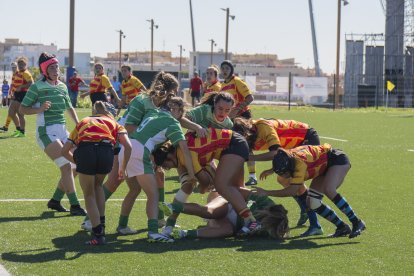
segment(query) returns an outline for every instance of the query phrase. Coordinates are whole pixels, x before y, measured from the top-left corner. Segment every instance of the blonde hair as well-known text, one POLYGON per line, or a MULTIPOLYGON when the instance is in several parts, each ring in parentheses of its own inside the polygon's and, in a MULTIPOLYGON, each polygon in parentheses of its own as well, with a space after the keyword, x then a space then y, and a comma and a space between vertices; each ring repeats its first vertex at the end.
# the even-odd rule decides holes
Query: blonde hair
POLYGON ((17 63, 22 62, 26 64, 27 65, 28 64, 28 60, 27 57, 21 56, 22 57, 18 57, 16 61, 17 63))
POLYGON ((214 71, 215 73, 216 79, 219 73, 219 67, 215 64, 210 65, 207 69, 208 71, 209 69, 214 71))

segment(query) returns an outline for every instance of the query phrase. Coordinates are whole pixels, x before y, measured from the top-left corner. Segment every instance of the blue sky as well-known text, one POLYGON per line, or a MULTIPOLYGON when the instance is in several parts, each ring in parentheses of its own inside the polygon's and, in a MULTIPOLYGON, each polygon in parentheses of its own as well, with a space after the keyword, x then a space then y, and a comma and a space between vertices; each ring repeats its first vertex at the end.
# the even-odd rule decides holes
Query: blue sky
MULTIPOLYGON (((225 12, 219 9, 229 7, 231 14, 236 16, 235 20, 230 22, 229 51, 236 53, 262 53, 277 54, 280 59, 294 57, 301 66, 313 68, 313 56, 308 6, 308 0, 261 0, 257 1, 245 0, 192 0, 195 25, 196 48, 200 51, 210 51, 210 38, 217 42, 217 48, 225 48, 225 12)), ((149 0, 76 0, 75 51, 92 53, 92 55, 105 56, 107 52, 118 51, 119 36, 116 30, 122 29, 126 35, 123 44, 123 50, 132 51, 150 50, 150 23, 145 20, 153 18, 159 26, 154 35, 155 50, 167 50, 178 56, 180 43, 187 51, 183 54, 188 56, 188 50, 192 50, 189 4, 189 0, 149 0)), ((45 0, 29 1, 1 0, 2 6, 7 8, 0 17, 0 40, 7 38, 19 38, 25 42, 55 43, 60 48, 68 48, 69 34, 69 0, 45 0)), ((379 0, 349 0, 350 4, 342 8, 342 29, 341 60, 344 56, 344 33, 384 33, 385 19, 379 0)), ((321 69, 331 74, 335 69, 337 0, 313 0, 321 69)))

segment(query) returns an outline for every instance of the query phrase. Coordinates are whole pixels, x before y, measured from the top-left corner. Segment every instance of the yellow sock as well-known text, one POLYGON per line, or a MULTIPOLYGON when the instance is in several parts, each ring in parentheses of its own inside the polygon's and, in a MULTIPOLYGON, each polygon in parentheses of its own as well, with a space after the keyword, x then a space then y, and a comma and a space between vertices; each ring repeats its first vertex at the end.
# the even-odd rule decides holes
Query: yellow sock
POLYGON ((12 120, 12 119, 9 115, 7 118, 4 126, 6 127, 4 128, 8 128, 12 120))
POLYGON ((252 162, 252 164, 249 164, 247 165, 249 174, 255 174, 255 162, 252 162))

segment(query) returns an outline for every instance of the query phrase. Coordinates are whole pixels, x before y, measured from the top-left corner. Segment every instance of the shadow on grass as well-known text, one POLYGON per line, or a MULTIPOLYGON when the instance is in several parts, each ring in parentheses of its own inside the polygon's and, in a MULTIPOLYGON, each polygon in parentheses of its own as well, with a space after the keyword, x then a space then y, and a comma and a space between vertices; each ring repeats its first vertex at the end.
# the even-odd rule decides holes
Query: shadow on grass
POLYGON ((175 176, 166 176, 165 179, 167 181, 174 181, 179 183, 180 182, 179 180, 179 176, 173 175, 175 176))
POLYGON ((165 194, 174 194, 174 195, 180 190, 177 188, 169 191, 165 191, 165 194))
POLYGON ((0 223, 6 222, 10 222, 29 221, 33 221, 49 219, 55 219, 64 218, 70 216, 70 214, 69 212, 65 213, 59 213, 59 216, 55 216, 57 212, 53 211, 44 211, 40 216, 28 217, 0 217, 0 223))
POLYGON ((83 244, 90 238, 86 232, 80 231, 74 235, 52 239, 55 249, 51 251, 48 247, 34 250, 7 252, 1 254, 2 259, 12 262, 33 263, 41 263, 60 260, 65 260, 70 261, 78 258, 85 254, 103 254, 117 252, 141 252, 151 254, 156 254, 171 251, 195 251, 210 248, 233 248, 237 251, 245 252, 256 251, 281 250, 314 249, 332 246, 341 246, 355 244, 359 242, 339 239, 332 239, 335 243, 318 244, 308 239, 288 240, 284 242, 280 242, 266 238, 237 239, 235 238, 219 239, 187 240, 180 240, 173 243, 148 243, 146 239, 128 240, 123 240, 122 237, 115 234, 110 234, 106 236, 107 244, 103 246, 88 246, 83 244))

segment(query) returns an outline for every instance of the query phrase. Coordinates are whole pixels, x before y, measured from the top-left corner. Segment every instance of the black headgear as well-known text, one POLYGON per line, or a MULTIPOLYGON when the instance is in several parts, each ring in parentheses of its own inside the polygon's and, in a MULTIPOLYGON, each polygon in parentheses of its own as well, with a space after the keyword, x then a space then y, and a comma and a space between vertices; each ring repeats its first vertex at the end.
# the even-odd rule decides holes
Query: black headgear
POLYGON ((282 150, 278 150, 276 154, 273 159, 272 164, 273 170, 276 174, 281 175, 289 171, 292 171, 293 169, 293 165, 289 156, 286 152, 282 150))
POLYGON ((234 67, 230 60, 225 60, 221 63, 220 67, 222 67, 224 65, 228 65, 231 69, 230 76, 232 76, 234 72, 234 67))

